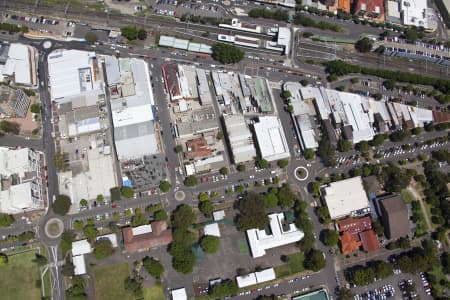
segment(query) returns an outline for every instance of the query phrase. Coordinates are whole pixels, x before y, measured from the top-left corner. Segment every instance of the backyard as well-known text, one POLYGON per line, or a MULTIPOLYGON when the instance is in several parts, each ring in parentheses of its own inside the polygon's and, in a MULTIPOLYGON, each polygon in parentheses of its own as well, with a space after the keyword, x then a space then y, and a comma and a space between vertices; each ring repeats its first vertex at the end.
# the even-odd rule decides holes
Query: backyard
POLYGON ((26 299, 41 299, 41 287, 36 283, 40 280, 39 267, 33 260, 35 257, 35 251, 30 251, 21 254, 13 255, 8 257, 8 264, 0 267, 0 291, 2 295, 1 298, 5 300, 26 299))

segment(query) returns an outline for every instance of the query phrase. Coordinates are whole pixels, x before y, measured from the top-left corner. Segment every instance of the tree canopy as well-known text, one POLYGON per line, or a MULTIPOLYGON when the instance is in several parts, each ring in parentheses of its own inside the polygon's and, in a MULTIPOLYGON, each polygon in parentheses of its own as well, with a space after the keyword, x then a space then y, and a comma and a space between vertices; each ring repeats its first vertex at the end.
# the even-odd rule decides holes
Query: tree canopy
POLYGON ((8 258, 6 254, 2 253, 0 253, 0 266, 5 265, 8 263, 8 258))
POLYGON ((161 191, 161 192, 165 193, 169 191, 172 186, 171 185, 168 181, 162 181, 159 186, 159 187, 161 191))
POLYGON ((142 40, 146 39, 147 35, 145 29, 139 29, 135 26, 125 26, 121 28, 121 32, 122 36, 123 36, 129 40, 134 40, 138 39, 142 40))
POLYGON ((239 213, 236 219, 236 222, 240 230, 243 231, 254 228, 264 229, 269 222, 268 217, 264 208, 264 202, 261 195, 251 192, 242 199, 238 201, 237 206, 239 213))
POLYGON ((145 268, 148 273, 156 279, 160 279, 161 276, 164 271, 164 268, 162 264, 157 260, 152 257, 150 257, 146 256, 143 260, 143 267, 145 268))
POLYGON ((6 214, 0 214, 0 227, 9 227, 13 222, 14 224, 14 217, 12 215, 6 214))
POLYGON ((103 259, 109 257, 113 252, 112 244, 110 240, 108 239, 99 239, 96 243, 95 242, 93 254, 94 252, 94 257, 97 259, 103 259))
POLYGON ((185 229, 189 228, 193 223, 195 220, 195 216, 190 206, 183 204, 177 207, 172 216, 172 227, 176 228, 185 229))
POLYGON ((219 298, 223 298, 230 295, 234 295, 238 292, 238 287, 234 280, 223 280, 223 281, 217 284, 215 284, 209 292, 209 295, 215 299, 219 298))
POLYGON ((369 38, 365 37, 356 42, 355 45, 355 49, 360 52, 364 53, 369 52, 372 48, 373 44, 371 40, 369 38))
POLYGON ((214 211, 214 206, 212 202, 208 200, 204 201, 201 201, 199 204, 199 210, 203 213, 205 217, 210 218, 212 217, 213 209, 214 211))
POLYGON ((93 44, 98 41, 98 36, 92 31, 88 31, 85 35, 85 39, 87 43, 92 44, 93 44))
POLYGON ((236 63, 242 60, 244 57, 245 52, 236 46, 222 43, 215 43, 212 47, 212 55, 213 59, 218 61, 224 64, 229 64, 236 63))
POLYGON ((320 237, 321 241, 327 246, 331 246, 329 247, 335 246, 338 244, 339 240, 339 235, 337 231, 333 230, 325 229, 327 230, 322 230, 320 237))
POLYGON ((196 185, 197 185, 198 181, 197 177, 196 177, 192 175, 188 176, 184 179, 184 182, 183 182, 185 186, 192 187, 196 185))
POLYGON ((83 228, 83 232, 86 238, 91 241, 95 240, 98 234, 98 230, 94 224, 88 224, 83 228))
POLYGON ((170 254, 173 256, 172 263, 173 268, 178 272, 184 274, 188 274, 192 272, 196 261, 195 255, 190 246, 188 247, 184 245, 177 243, 171 243, 169 250, 170 254))
POLYGON ((289 162, 289 160, 285 159, 281 159, 283 160, 279 160, 278 159, 277 164, 280 168, 284 168, 288 166, 289 162))
POLYGON ((326 261, 324 255, 320 250, 314 249, 310 249, 305 255, 304 266, 305 268, 313 271, 316 272, 324 268, 326 263, 326 261))
POLYGON ((218 237, 209 235, 206 235, 201 238, 200 245, 204 252, 209 253, 215 253, 218 251, 219 247, 220 241, 218 237))
POLYGON ((121 189, 121 195, 126 198, 132 198, 134 196, 134 192, 132 188, 127 186, 123 186, 121 189))
POLYGON ((67 214, 69 210, 71 205, 71 201, 69 197, 66 195, 61 195, 63 194, 56 196, 56 198, 53 204, 53 211, 57 214, 62 216, 67 214))

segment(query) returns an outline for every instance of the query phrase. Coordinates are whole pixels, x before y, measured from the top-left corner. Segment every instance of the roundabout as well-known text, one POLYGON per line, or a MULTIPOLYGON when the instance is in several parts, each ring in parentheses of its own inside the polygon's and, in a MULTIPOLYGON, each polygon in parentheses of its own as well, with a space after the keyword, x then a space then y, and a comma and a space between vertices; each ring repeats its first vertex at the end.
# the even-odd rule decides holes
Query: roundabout
POLYGON ((45 225, 45 233, 48 238, 55 239, 60 237, 63 232, 64 228, 64 224, 63 224, 62 220, 61 220, 57 218, 52 218, 48 220, 45 225))
POLYGON ((295 168, 294 173, 294 177, 299 181, 304 181, 308 178, 309 174, 308 169, 302 166, 298 166, 300 167, 295 168))
POLYGON ((52 46, 52 42, 49 40, 45 40, 47 41, 44 41, 42 45, 44 49, 50 49, 52 46))
POLYGON ((186 196, 184 191, 180 190, 174 193, 176 194, 174 195, 176 200, 178 201, 182 201, 184 200, 186 196))

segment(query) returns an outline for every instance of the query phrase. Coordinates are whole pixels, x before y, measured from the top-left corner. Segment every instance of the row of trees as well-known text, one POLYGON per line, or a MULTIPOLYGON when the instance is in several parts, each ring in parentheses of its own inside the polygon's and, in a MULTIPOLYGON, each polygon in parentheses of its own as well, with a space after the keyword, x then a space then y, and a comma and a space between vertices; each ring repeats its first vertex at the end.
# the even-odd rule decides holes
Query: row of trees
POLYGON ((289 184, 284 184, 279 188, 275 187, 271 188, 265 193, 263 195, 264 204, 266 208, 273 208, 277 206, 282 206, 280 207, 287 208, 292 207, 293 203, 298 199, 297 195, 292 191, 289 184))
POLYGON ((0 23, 0 30, 4 31, 13 32, 21 32, 25 33, 28 32, 28 27, 26 26, 21 25, 20 28, 18 25, 6 23, 0 23))
POLYGON ((130 41, 139 39, 140 40, 144 40, 147 38, 147 34, 146 30, 142 28, 138 28, 135 26, 125 26, 121 28, 121 35, 128 39, 130 41))
POLYGON ((183 274, 191 273, 196 261, 196 257, 192 249, 193 244, 195 243, 197 238, 192 226, 196 219, 195 215, 192 210, 188 205, 179 205, 172 215, 172 223, 173 241, 169 247, 169 252, 172 256, 172 265, 175 270, 183 274))
POLYGON ((248 16, 254 18, 261 18, 271 19, 279 21, 283 21, 287 22, 289 19, 289 14, 287 10, 278 9, 273 11, 264 8, 258 9, 260 8, 253 8, 255 9, 251 9, 248 13, 248 16))
POLYGON ((14 217, 12 215, 6 214, 0 214, 0 227, 9 227, 13 222, 14 224, 14 217))
POLYGON ((428 85, 433 87, 438 90, 443 94, 450 94, 450 80, 446 79, 420 75, 421 74, 404 72, 385 70, 375 69, 362 67, 355 65, 350 64, 340 60, 336 60, 324 63, 326 68, 326 72, 331 75, 340 76, 346 75, 354 73, 355 74, 359 73, 367 75, 371 75, 387 79, 393 80, 397 82, 404 82, 414 84, 428 85))
POLYGON ((312 18, 308 17, 301 13, 298 13, 294 16, 293 23, 297 25, 301 25, 305 27, 311 27, 318 28, 324 30, 328 30, 336 32, 338 32, 342 31, 342 27, 336 23, 332 23, 323 21, 316 21, 312 18))
POLYGON ((388 277, 392 275, 394 267, 393 264, 383 261, 371 261, 364 266, 360 265, 356 266, 346 269, 344 273, 346 278, 348 282, 357 286, 362 286, 367 285, 374 282, 375 278, 379 279, 383 279, 388 277))

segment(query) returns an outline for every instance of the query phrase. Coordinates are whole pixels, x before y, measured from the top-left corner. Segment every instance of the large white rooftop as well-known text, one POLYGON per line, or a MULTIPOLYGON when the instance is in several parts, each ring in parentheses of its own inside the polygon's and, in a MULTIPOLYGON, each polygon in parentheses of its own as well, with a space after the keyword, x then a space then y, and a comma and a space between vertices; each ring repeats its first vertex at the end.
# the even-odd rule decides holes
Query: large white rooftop
POLYGON ((258 122, 254 124, 254 127, 258 142, 258 143, 262 158, 268 161, 272 161, 287 158, 289 158, 290 154, 286 140, 281 123, 277 117, 271 116, 265 117, 260 117, 258 122))
POLYGON ((118 247, 117 236, 115 233, 111 233, 111 234, 102 235, 97 237, 95 241, 107 239, 110 240, 111 243, 113 248, 117 248, 118 247))
POLYGON ((232 115, 224 116, 224 119, 228 136, 233 154, 233 159, 236 164, 252 160, 256 157, 256 150, 254 146, 252 136, 250 131, 246 123, 243 115, 237 114, 239 115, 232 115))
POLYGON ((171 291, 172 299, 173 300, 187 300, 187 296, 186 289, 184 288, 178 288, 180 289, 175 289, 171 291))
POLYGON ((262 283, 276 279, 276 275, 274 269, 275 268, 268 268, 261 271, 256 272, 236 277, 236 281, 238 285, 239 288, 247 287, 253 285, 262 283))
POLYGON ((218 223, 211 223, 213 224, 209 224, 205 225, 204 230, 204 234, 207 235, 219 237, 221 236, 220 232, 219 225, 218 223))
POLYGON ((72 242, 72 255, 74 256, 87 254, 92 252, 92 249, 90 244, 87 239, 83 239, 85 240, 80 240, 72 242))
POLYGON ((270 232, 258 229, 251 229, 246 232, 252 255, 254 258, 263 256, 266 252, 266 250, 296 242, 302 239, 305 234, 297 228, 294 224, 284 224, 284 213, 273 213, 268 216, 270 221, 269 222, 270 232))
POLYGON ((6 147, 0 147, 0 174, 4 176, 10 176, 14 174, 18 174, 20 178, 21 177, 25 176, 25 172, 29 172, 34 170, 30 161, 29 157, 30 153, 30 149, 26 148, 15 149, 11 149, 6 147))
POLYGON ((91 52, 76 50, 69 50, 59 49, 52 52, 48 57, 48 61, 49 83, 52 100, 62 101, 61 98, 80 94, 86 91, 95 90, 101 90, 101 83, 95 80, 93 64, 93 60, 96 56, 95 52, 91 52))
POLYGON ((0 191, 0 211, 3 213, 13 214, 22 213, 26 210, 30 209, 34 209, 39 207, 34 203, 32 195, 32 182, 28 182, 24 183, 10 186, 7 190, 0 191))
POLYGON ((77 275, 81 275, 86 274, 86 269, 84 255, 77 255, 72 257, 72 261, 74 266, 74 274, 77 275))
POLYGON ((363 186, 362 180, 360 176, 330 183, 326 186, 322 187, 321 192, 322 196, 326 203, 330 216, 332 220, 342 218, 354 214, 359 211, 364 210, 369 208, 369 201, 363 186))
POLYGON ((143 225, 135 227, 132 228, 133 237, 134 236, 139 235, 147 233, 151 233, 152 231, 152 229, 151 224, 146 224, 148 225, 143 225))
POLYGON ((31 60, 30 51, 27 45, 15 43, 11 43, 8 53, 8 58, 6 62, 5 66, 3 70, 3 74, 10 76, 14 75, 14 81, 19 84, 28 85, 32 85, 32 75, 31 60))

